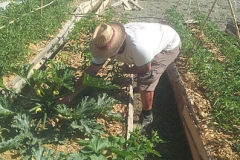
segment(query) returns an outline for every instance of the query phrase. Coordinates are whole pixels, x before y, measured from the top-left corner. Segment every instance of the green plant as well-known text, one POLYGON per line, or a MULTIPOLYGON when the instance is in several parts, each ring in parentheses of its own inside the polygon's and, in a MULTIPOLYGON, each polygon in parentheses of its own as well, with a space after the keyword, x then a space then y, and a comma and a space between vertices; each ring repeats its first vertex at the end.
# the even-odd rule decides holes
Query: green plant
MULTIPOLYGON (((95 135, 100 134, 106 134, 104 131, 104 126, 97 122, 97 118, 102 117, 108 117, 112 119, 118 120, 122 120, 121 115, 115 113, 111 113, 112 107, 117 101, 110 97, 105 94, 103 95, 99 95, 97 100, 92 98, 86 97, 82 101, 82 102, 78 104, 74 110, 69 108, 64 105, 58 105, 54 110, 59 114, 54 114, 54 118, 59 118, 61 121, 68 129, 67 134, 79 133, 77 134, 81 133, 86 137, 95 134, 95 135)), ((31 155, 30 149, 37 148, 48 139, 45 138, 38 135, 43 135, 51 132, 51 136, 56 138, 48 142, 54 141, 58 141, 59 137, 55 135, 60 133, 56 132, 54 128, 58 128, 58 127, 63 129, 63 124, 59 123, 54 127, 49 124, 48 129, 41 132, 35 130, 39 126, 39 122, 37 123, 36 119, 30 115, 22 114, 16 114, 11 121, 12 121, 11 126, 11 130, 8 130, 2 127, 2 131, 7 130, 12 137, 8 135, 8 139, 2 138, 2 142, 0 142, 0 153, 12 149, 19 149, 21 154, 31 155)), ((53 119, 53 117, 48 117, 51 118, 53 119)))
POLYGON ((24 153, 28 152, 32 148, 40 143, 41 143, 41 141, 35 137, 31 130, 30 124, 30 120, 29 116, 25 115, 21 115, 17 114, 19 115, 14 116, 13 120, 14 120, 12 124, 11 123, 11 127, 15 129, 17 134, 15 137, 11 138, 7 139, 9 140, 2 139, 2 141, 0 144, 0 153, 14 148, 19 149, 20 149, 20 153, 24 153))
MULTIPOLYGON (((74 110, 70 109, 65 105, 51 106, 47 106, 45 110, 51 110, 53 115, 47 115, 49 119, 55 117, 60 119, 69 129, 68 133, 83 133, 85 137, 95 134, 105 134, 104 130, 104 126, 98 123, 97 120, 98 117, 108 117, 112 119, 118 120, 122 120, 121 115, 112 112, 112 106, 118 102, 114 99, 104 94, 98 96, 97 100, 92 98, 86 97, 76 106, 74 110)), ((44 140, 44 139, 38 137, 39 131, 35 129, 40 127, 39 126, 42 120, 45 120, 41 118, 38 122, 32 115, 25 115, 27 114, 20 115, 1 107, 0 110, 3 115, 7 115, 11 114, 15 115, 13 118, 11 126, 16 132, 12 135, 16 135, 15 136, 6 140, 2 137, 2 141, 0 144, 0 152, 4 152, 11 149, 16 149, 20 150, 20 153, 25 155, 25 158, 31 156, 43 156, 40 154, 46 153, 45 157, 51 156, 54 153, 50 150, 47 150, 40 147, 38 151, 39 144, 40 146, 44 140), (32 155, 33 150, 38 155, 32 155)), ((48 128, 46 132, 50 131, 52 136, 55 131, 51 131, 52 126, 48 123, 48 128)), ((105 83, 106 87, 103 88, 110 88, 109 83, 105 83)), ((43 111, 38 111, 35 107, 36 114, 40 114, 37 112, 45 112, 43 111)), ((8 129, 2 127, 1 132, 8 129)), ((97 86, 96 81, 91 81, 97 86)), ((14 131, 7 130, 12 134, 14 131)), ((62 127, 61 124, 57 125, 58 127, 62 127)), ((103 82, 101 86, 104 86, 103 82)), ((23 97, 26 99, 29 97, 23 97)), ((34 103, 36 100, 34 98, 34 103)), ((28 98, 31 100, 31 97, 28 98)), ((19 96, 22 98, 23 96, 19 96)))
POLYGON ((96 100, 93 98, 86 97, 76 106, 74 110, 73 110, 69 108, 64 105, 58 105, 56 109, 57 111, 61 116, 60 118, 65 120, 65 123, 69 124, 70 128, 70 129, 79 131, 86 134, 87 135, 92 135, 93 133, 97 134, 98 133, 104 133, 104 126, 96 122, 97 118, 101 117, 108 118, 112 120, 122 121, 122 118, 120 114, 115 113, 111 113, 113 105, 119 102, 112 98, 107 96, 107 94, 103 94, 98 96, 96 100))
POLYGON ((113 82, 109 81, 106 81, 105 79, 98 77, 100 78, 96 78, 89 76, 91 75, 85 74, 84 75, 83 86, 87 86, 92 87, 104 89, 119 89, 121 88, 117 85, 111 83, 113 82))
POLYGON ((31 154, 32 153, 30 156, 26 156, 23 158, 27 159, 32 158, 30 159, 39 160, 60 160, 66 157, 64 155, 62 152, 58 152, 57 154, 51 149, 45 148, 41 146, 37 147, 39 148, 32 148, 31 154))
POLYGON ((130 134, 130 138, 127 140, 121 136, 116 135, 116 136, 111 135, 105 138, 102 138, 98 136, 93 135, 90 140, 81 140, 77 142, 80 143, 78 144, 86 146, 81 150, 80 151, 80 155, 82 154, 87 157, 90 157, 85 159, 94 159, 98 158, 103 159, 123 159, 128 160, 137 159, 141 159, 143 160, 149 153, 157 155, 158 157, 162 157, 159 153, 154 150, 153 151, 154 144, 158 143, 163 141, 157 136, 157 133, 153 131, 152 133, 153 135, 151 140, 149 140, 146 136, 142 135, 139 135, 137 129, 135 132, 131 132, 130 134))
POLYGON ((44 70, 33 70, 32 80, 31 78, 30 80, 28 76, 32 65, 23 65, 22 69, 16 71, 16 73, 24 79, 30 88, 35 90, 37 98, 23 96, 25 95, 18 94, 19 97, 27 99, 32 102, 34 102, 33 107, 29 111, 29 112, 33 112, 35 114, 40 114, 42 118, 39 120, 38 124, 42 124, 42 128, 45 129, 45 126, 47 118, 50 117, 54 113, 55 109, 56 101, 61 97, 66 96, 63 94, 64 95, 59 95, 59 89, 60 87, 64 87, 71 91, 73 91, 74 90, 73 85, 74 83, 72 79, 74 78, 74 70, 59 63, 53 63, 51 60, 50 62, 47 69, 43 71, 44 70))

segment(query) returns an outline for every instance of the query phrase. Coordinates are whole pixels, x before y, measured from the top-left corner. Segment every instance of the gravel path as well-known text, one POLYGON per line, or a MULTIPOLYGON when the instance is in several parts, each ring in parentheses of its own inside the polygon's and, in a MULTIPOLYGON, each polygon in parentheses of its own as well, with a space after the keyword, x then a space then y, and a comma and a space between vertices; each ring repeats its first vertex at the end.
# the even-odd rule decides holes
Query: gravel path
MULTIPOLYGON (((130 11, 124 11, 123 5, 119 5, 118 7, 114 7, 114 8, 118 13, 120 15, 124 13, 129 13, 130 15, 130 19, 133 21, 145 21, 158 22, 160 18, 161 19, 164 19, 165 15, 165 11, 169 9, 175 9, 182 14, 183 14, 185 20, 190 20, 194 17, 191 13, 192 11, 200 9, 204 14, 208 15, 212 7, 213 7, 213 9, 210 15, 211 20, 212 20, 218 24, 221 30, 224 30, 226 26, 227 22, 232 21, 233 17, 231 13, 231 10, 227 0, 218 0, 218 2, 214 5, 215 0, 138 0, 138 4, 145 9, 141 10, 137 8, 130 11), (155 17, 153 18, 143 18, 145 17, 155 17)), ((240 1, 238 0, 231 0, 232 7, 236 18, 240 17, 240 1)), ((110 3, 112 4, 118 0, 115 0, 110 3)), ((133 6, 135 6, 130 3, 129 3, 132 8, 133 6)))

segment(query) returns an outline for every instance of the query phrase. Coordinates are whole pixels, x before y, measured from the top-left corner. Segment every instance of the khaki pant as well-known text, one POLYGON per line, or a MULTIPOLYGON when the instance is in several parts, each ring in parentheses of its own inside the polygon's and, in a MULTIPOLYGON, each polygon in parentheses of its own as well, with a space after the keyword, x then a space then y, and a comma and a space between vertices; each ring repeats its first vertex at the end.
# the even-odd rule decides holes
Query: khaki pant
POLYGON ((181 44, 171 50, 165 51, 164 50, 155 56, 152 62, 152 65, 151 70, 146 73, 137 75, 137 84, 140 90, 143 91, 143 90, 148 91, 154 91, 158 83, 161 76, 164 72, 170 63, 171 63, 175 60, 179 53, 181 48, 181 44))

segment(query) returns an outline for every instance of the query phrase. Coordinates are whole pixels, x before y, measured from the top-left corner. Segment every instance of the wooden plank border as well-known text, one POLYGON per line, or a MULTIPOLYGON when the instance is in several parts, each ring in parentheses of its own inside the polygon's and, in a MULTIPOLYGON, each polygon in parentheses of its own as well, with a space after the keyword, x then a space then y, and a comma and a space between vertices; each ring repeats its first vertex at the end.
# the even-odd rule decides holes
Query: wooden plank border
POLYGON ((133 101, 134 97, 133 92, 133 76, 132 73, 128 78, 127 76, 128 88, 129 99, 128 104, 127 119, 127 130, 126 139, 129 139, 130 137, 130 132, 133 132, 134 131, 133 120, 134 110, 133 101))
POLYGON ((168 67, 166 71, 169 79, 174 91, 175 98, 179 112, 184 128, 189 144, 193 158, 195 160, 210 160, 212 159, 209 154, 208 149, 204 143, 199 132, 199 127, 198 129, 196 117, 186 91, 181 79, 181 78, 176 67, 174 63, 173 63, 168 66, 168 67))

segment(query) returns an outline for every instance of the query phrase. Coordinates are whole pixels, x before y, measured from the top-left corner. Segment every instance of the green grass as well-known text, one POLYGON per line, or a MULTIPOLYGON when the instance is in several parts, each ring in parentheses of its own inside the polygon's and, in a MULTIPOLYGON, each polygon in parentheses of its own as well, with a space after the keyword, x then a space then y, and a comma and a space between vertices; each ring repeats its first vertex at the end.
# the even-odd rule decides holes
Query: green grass
MULTIPOLYGON (((58 29, 62 27, 62 23, 68 18, 70 14, 74 10, 69 5, 73 0, 58 0, 46 7, 42 9, 42 13, 40 10, 35 10, 41 6, 41 1, 31 0, 26 0, 19 4, 10 4, 6 10, 0 10, 0 28, 3 27, 0 30, 0 63, 4 74, 8 74, 14 68, 18 68, 20 64, 28 62, 30 56, 33 52, 29 48, 29 43, 36 44, 43 41, 48 41, 52 39, 56 34, 58 29)), ((43 6, 51 2, 51 0, 44 0, 43 6)))

